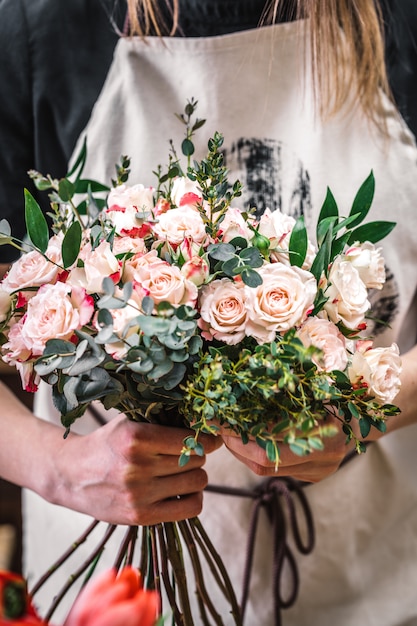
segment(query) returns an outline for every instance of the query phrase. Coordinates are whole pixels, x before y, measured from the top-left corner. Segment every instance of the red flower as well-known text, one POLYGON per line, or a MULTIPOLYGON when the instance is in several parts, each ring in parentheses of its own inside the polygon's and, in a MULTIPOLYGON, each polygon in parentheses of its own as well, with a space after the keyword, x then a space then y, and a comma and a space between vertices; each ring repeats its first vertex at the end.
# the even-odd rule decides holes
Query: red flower
POLYGON ((119 574, 113 569, 104 572, 86 586, 76 601, 66 621, 64 626, 154 626, 159 614, 160 604, 158 592, 144 590, 139 572, 132 567, 125 567, 119 574))
POLYGON ((45 624, 37 615, 35 610, 31 602, 31 598, 27 592, 26 582, 21 576, 8 572, 0 571, 0 626, 41 626, 45 624))

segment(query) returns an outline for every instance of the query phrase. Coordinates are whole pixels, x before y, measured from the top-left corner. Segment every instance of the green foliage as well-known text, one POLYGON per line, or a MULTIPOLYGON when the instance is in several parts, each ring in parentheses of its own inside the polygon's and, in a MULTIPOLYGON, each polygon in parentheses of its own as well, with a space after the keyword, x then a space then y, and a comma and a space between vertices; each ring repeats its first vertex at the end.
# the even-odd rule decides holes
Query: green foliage
POLYGON ((365 394, 355 394, 346 375, 342 372, 324 373, 318 370, 312 358, 320 354, 320 350, 304 346, 291 330, 274 342, 236 350, 229 347, 212 348, 202 356, 195 366, 195 371, 183 384, 184 399, 179 409, 196 433, 194 438, 185 440, 181 463, 185 463, 200 432, 215 434, 220 427, 229 429, 246 441, 253 439, 265 449, 268 459, 279 465, 279 443, 287 444, 294 454, 303 456, 324 447, 324 438, 334 435, 337 428, 325 418, 331 416, 339 420, 349 440, 354 438, 358 451, 362 449, 361 442, 355 438, 351 423, 353 419, 358 420, 362 437, 368 436, 371 426, 383 431, 386 417, 391 414, 392 405, 379 406, 372 397, 365 394))

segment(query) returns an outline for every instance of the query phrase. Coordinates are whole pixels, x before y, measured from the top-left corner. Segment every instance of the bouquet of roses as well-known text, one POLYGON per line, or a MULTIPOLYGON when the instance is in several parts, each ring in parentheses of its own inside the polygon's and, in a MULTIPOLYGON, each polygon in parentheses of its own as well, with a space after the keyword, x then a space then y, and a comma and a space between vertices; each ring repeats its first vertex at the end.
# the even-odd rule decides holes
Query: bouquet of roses
POLYGON ((278 467, 280 443, 288 444, 296 455, 323 448, 323 438, 334 433, 333 415, 360 452, 364 445, 351 426, 357 419, 364 438, 372 426, 384 430, 386 417, 399 412, 392 402, 399 388, 400 360, 397 347, 376 348, 363 336, 370 307, 368 290, 382 288, 385 278, 384 259, 375 244, 392 230, 393 222, 364 223, 373 199, 374 181, 372 172, 356 194, 349 216, 341 217, 333 194, 328 190, 317 224, 315 246, 309 239, 303 218, 296 220, 278 211, 266 211, 260 219, 235 207, 242 190, 239 182, 230 183, 221 150, 223 138, 218 132, 209 140, 207 156, 200 161, 192 161, 194 133, 205 121, 194 118, 196 103, 191 100, 180 117, 187 131, 181 150, 187 161, 185 169, 172 146, 166 171, 158 167, 156 188, 127 184, 130 160, 123 156, 111 188, 81 176, 86 156, 85 146, 68 175, 59 181, 32 171, 36 186, 50 191, 53 237, 37 203, 27 190, 25 211, 29 243, 25 246, 13 238, 6 220, 0 222, 0 243, 9 243, 25 251, 0 284, 0 326, 3 359, 19 369, 25 389, 35 390, 41 378, 51 386, 54 402, 68 430, 94 400, 100 400, 106 408, 115 408, 135 420, 191 426, 194 431, 179 452, 179 462, 184 465, 192 452, 202 454, 198 432, 216 433, 224 426, 242 437, 244 442, 254 439, 278 467))

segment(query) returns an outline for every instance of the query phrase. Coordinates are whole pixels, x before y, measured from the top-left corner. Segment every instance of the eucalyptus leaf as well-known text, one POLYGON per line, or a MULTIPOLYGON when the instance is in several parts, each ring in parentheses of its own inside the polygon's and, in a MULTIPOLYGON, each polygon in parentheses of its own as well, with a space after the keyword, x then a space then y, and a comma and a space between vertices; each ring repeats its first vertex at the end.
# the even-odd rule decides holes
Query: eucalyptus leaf
POLYGON ((60 197, 63 202, 69 202, 75 194, 75 184, 70 181, 70 180, 66 178, 62 178, 58 184, 58 193, 60 197))
POLYGON ((142 332, 149 337, 156 336, 169 332, 171 325, 169 320, 164 318, 149 316, 139 315, 138 318, 139 325, 142 332))
POLYGON ((25 217, 27 232, 30 239, 34 246, 43 253, 46 252, 49 241, 49 230, 47 222, 43 213, 39 205, 30 192, 26 189, 24 190, 25 204, 25 217))
POLYGON ((222 243, 220 244, 210 244, 207 250, 210 257, 216 260, 222 261, 226 261, 235 256, 236 250, 231 244, 227 243, 222 243))
POLYGON ((239 257, 242 259, 253 268, 261 267, 264 262, 263 258, 258 248, 254 247, 248 247, 239 252, 239 257))
POLYGON ((261 285, 263 281, 259 273, 254 270, 250 268, 244 268, 240 274, 243 282, 250 287, 255 288, 261 285))

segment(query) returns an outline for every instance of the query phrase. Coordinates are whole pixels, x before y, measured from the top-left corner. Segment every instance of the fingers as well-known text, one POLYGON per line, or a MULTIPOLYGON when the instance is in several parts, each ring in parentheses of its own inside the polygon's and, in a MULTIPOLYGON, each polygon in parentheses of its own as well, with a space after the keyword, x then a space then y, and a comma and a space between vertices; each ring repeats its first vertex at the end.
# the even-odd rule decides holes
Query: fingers
POLYGON ((224 442, 228 449, 243 463, 259 476, 268 476, 272 475, 289 476, 307 482, 319 482, 336 471, 348 451, 343 438, 327 439, 324 451, 315 451, 303 456, 299 456, 293 453, 287 445, 280 445, 280 461, 277 469, 275 463, 268 460, 265 451, 254 442, 243 444, 240 438, 222 435, 224 442))

